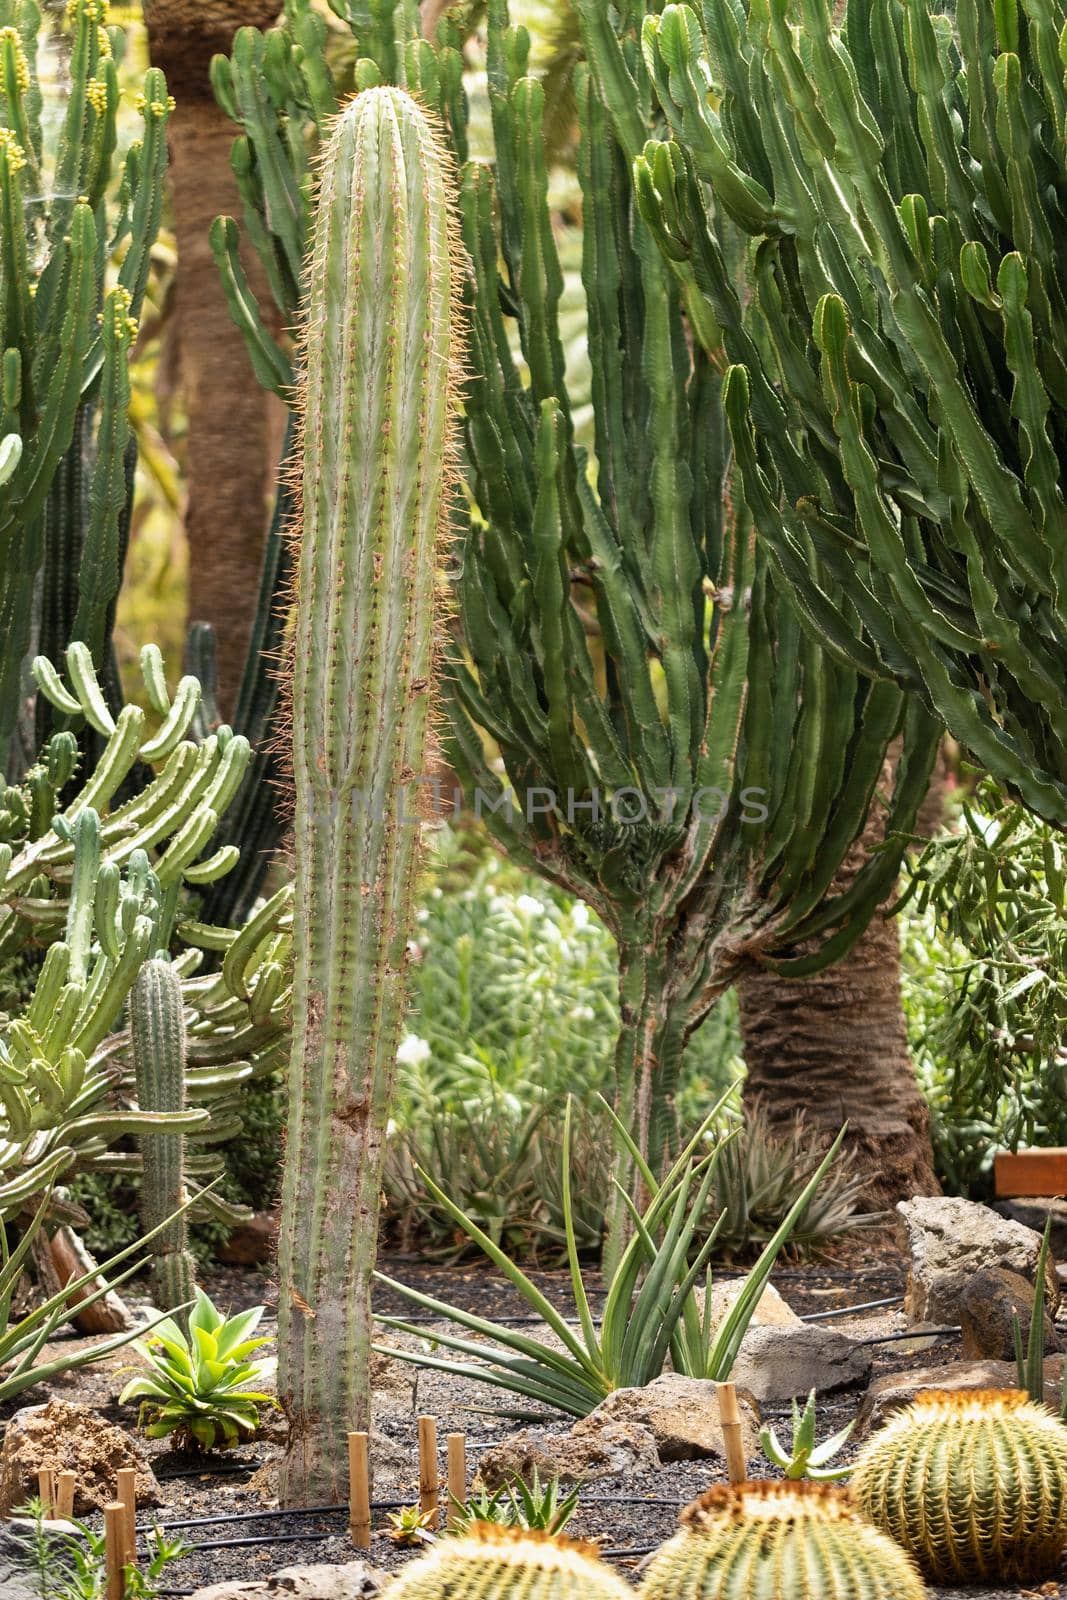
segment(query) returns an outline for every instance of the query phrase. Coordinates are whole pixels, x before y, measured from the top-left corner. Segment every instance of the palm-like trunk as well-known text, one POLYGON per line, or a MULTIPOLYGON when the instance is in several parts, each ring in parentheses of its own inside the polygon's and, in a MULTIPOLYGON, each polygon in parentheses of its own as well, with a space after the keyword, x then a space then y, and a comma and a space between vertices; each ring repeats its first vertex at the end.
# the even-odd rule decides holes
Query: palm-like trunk
MULTIPOLYGON (((284 417, 280 406, 255 380, 241 335, 230 318, 209 246, 208 229, 217 214, 241 214, 241 205, 229 161, 236 130, 214 101, 208 76, 212 54, 229 50, 235 30, 242 25, 270 26, 281 8, 274 0, 147 0, 144 7, 152 59, 165 73, 178 105, 170 125, 170 172, 179 263, 176 310, 181 382, 189 420, 187 450, 188 505, 185 525, 190 549, 189 619, 212 623, 217 637, 220 703, 224 715, 232 714, 252 622, 284 417)), ((250 250, 245 265, 262 306, 271 302, 258 260, 250 250)))
MULTIPOLYGON (((741 1030, 747 1070, 746 1097, 759 1098, 773 1123, 788 1124, 801 1110, 814 1139, 828 1141, 848 1121, 848 1142, 869 1176, 864 1198, 875 1209, 919 1193, 937 1193, 927 1105, 915 1077, 902 1009, 899 928, 879 910, 852 951, 836 964, 808 978, 786 978, 770 971, 749 970, 738 982, 741 1030)), ((882 816, 877 806, 837 876, 834 892, 846 890, 862 862, 883 836, 882 816)))

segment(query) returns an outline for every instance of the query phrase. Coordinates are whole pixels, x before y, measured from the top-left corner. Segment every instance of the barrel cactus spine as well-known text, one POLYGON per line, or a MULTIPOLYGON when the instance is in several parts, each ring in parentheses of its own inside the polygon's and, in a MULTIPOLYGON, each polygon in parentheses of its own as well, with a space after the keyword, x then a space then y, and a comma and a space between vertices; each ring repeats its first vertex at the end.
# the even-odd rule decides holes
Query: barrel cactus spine
POLYGON ((383 1143, 404 1006, 406 947, 412 920, 418 837, 411 788, 423 769, 430 719, 440 546, 448 516, 460 356, 459 254, 454 226, 451 169, 429 115, 402 90, 374 87, 357 94, 336 120, 323 155, 305 318, 302 527, 296 561, 291 687, 294 785, 295 905, 294 1029, 289 1082, 290 1119, 280 1234, 279 1393, 292 1429, 281 1477, 282 1503, 342 1495, 346 1477, 346 1432, 369 1424, 370 1282, 376 1250, 383 1143))
POLYGON ((908 1550, 931 1581, 951 1584, 989 1581, 1031 1583, 1053 1575, 1067 1542, 1067 1428, 1022 1390, 963 1392, 931 1391, 920 1395, 872 1437, 857 1460, 851 1487, 863 1514, 908 1550))
POLYGON ((440 1541, 428 1554, 406 1566, 390 1588, 396 1600, 464 1600, 464 1596, 478 1596, 478 1600, 509 1600, 519 1593, 527 1600, 625 1600, 633 1595, 628 1585, 599 1560, 596 1546, 542 1532, 477 1522, 466 1534, 440 1541))
MULTIPOLYGON (((130 995, 130 1029, 138 1103, 142 1110, 163 1113, 183 1112, 186 1107, 187 1042, 181 981, 172 963, 163 957, 152 957, 142 966, 130 995)), ((184 1177, 185 1141, 181 1135, 143 1134, 139 1140, 143 1166, 140 1206, 145 1233, 172 1219, 152 1240, 152 1277, 155 1300, 160 1309, 173 1311, 192 1302, 195 1288, 195 1267, 187 1246, 186 1214, 175 1215, 186 1201, 184 1177)))
POLYGON ((768 1481, 713 1487, 682 1512, 679 1531, 654 1554, 639 1591, 642 1600, 673 1600, 680 1595, 700 1595, 702 1600, 822 1600, 923 1600, 927 1590, 909 1556, 859 1514, 847 1490, 814 1481, 768 1481))

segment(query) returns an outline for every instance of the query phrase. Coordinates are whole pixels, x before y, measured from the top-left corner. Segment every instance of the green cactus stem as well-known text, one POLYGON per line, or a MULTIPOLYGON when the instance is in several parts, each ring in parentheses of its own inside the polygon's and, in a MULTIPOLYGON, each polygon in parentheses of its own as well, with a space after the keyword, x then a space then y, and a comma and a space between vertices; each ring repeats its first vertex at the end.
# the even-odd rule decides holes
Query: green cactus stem
POLYGON ((417 855, 413 781, 423 772, 430 712, 439 545, 447 514, 459 347, 450 166, 427 115, 402 91, 375 87, 356 96, 337 121, 323 156, 306 320, 302 535, 297 572, 292 665, 293 770, 295 798, 294 1029, 289 1086, 289 1127, 280 1236, 279 1395, 291 1423, 291 1444, 281 1475, 282 1503, 343 1498, 346 1481, 346 1432, 369 1423, 370 1277, 375 1260, 383 1143, 405 995, 404 971, 417 855))
MULTIPOLYGON (((161 958, 146 960, 132 988, 130 1000, 130 1027, 138 1101, 142 1110, 169 1113, 184 1111, 186 1103, 186 1032, 181 981, 171 961, 161 958)), ((160 1309, 173 1311, 192 1302, 195 1288, 195 1267, 187 1246, 186 1213, 177 1214, 185 1199, 183 1137, 145 1134, 138 1140, 142 1157, 141 1216, 146 1233, 167 1221, 151 1244, 154 1297, 160 1309)))
POLYGON ((406 1566, 391 1590, 397 1600, 485 1600, 566 1600, 626 1600, 633 1592, 611 1569, 599 1561, 596 1546, 541 1532, 476 1522, 464 1535, 441 1541, 430 1553, 406 1566))

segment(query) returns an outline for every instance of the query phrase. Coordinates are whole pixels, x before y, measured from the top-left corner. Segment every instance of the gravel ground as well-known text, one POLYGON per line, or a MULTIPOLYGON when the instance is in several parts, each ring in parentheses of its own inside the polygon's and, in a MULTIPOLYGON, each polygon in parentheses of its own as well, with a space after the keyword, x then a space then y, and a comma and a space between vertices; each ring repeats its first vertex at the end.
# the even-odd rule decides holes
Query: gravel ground
MULTIPOLYGON (((342 1511, 311 1516, 256 1516, 272 1506, 268 1487, 250 1480, 279 1456, 280 1443, 267 1437, 225 1459, 180 1458, 159 1441, 147 1442, 164 1494, 164 1504, 144 1516, 182 1534, 194 1548, 168 1571, 166 1595, 190 1594, 201 1585, 232 1579, 250 1580, 288 1565, 353 1560, 342 1511), (241 1519, 180 1529, 180 1524, 222 1517, 241 1519)), ((597 1540, 622 1573, 635 1580, 646 1550, 672 1534, 679 1509, 714 1480, 705 1462, 674 1463, 621 1485, 609 1482, 590 1485, 570 1530, 597 1540)), ((393 1392, 376 1425, 393 1444, 395 1460, 383 1500, 411 1502, 418 1497, 414 1415, 426 1411, 438 1417, 441 1440, 451 1430, 465 1431, 472 1474, 481 1451, 522 1424, 474 1410, 492 1402, 493 1392, 482 1386, 392 1363, 393 1392)), ((800 1314, 823 1311, 901 1295, 903 1274, 897 1261, 873 1255, 847 1268, 782 1270, 774 1279, 781 1293, 800 1314)), ((390 1275, 490 1316, 517 1316, 524 1310, 508 1284, 480 1267, 436 1267, 395 1259, 384 1268, 390 1275)), ((114 1400, 125 1377, 112 1366, 87 1370, 53 1386, 55 1396, 94 1403, 110 1420, 131 1424, 131 1408, 119 1408, 114 1400)), ((957 1340, 940 1338, 935 1348, 915 1351, 900 1342, 874 1344, 875 1376, 914 1365, 949 1364, 960 1357, 957 1340)), ((232 1309, 270 1299, 270 1286, 259 1273, 229 1270, 207 1285, 217 1303, 232 1309)), ((1063 1581, 1037 1589, 931 1590, 938 1600, 1029 1600, 1036 1595, 1067 1599, 1067 1569, 1063 1581)), ((900 1310, 887 1308, 835 1324, 861 1337, 881 1339, 905 1328, 900 1310)), ((393 1568, 409 1557, 382 1533, 387 1505, 378 1507, 369 1559, 374 1566, 393 1568)), ((831 1397, 820 1405, 821 1431, 837 1431, 854 1412, 857 1396, 831 1397)), ((537 1282, 563 1306, 569 1303, 564 1274, 543 1272, 537 1282)), ((406 1313, 406 1302, 380 1289, 375 1304, 379 1313, 406 1313)), ((787 1408, 768 1415, 788 1427, 787 1408)), ((560 1419, 552 1418, 545 1431, 559 1431, 560 1419)))

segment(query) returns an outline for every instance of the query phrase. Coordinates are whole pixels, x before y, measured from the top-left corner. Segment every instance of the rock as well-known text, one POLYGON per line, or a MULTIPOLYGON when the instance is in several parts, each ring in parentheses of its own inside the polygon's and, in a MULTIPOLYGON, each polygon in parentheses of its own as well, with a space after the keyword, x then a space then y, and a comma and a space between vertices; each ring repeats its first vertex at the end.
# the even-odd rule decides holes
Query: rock
POLYGON ((336 1565, 291 1566, 259 1580, 223 1582, 196 1590, 191 1600, 276 1600, 350 1600, 369 1600, 381 1592, 389 1575, 358 1560, 336 1565))
MULTIPOLYGON (((911 1261, 905 1307, 912 1321, 956 1325, 959 1321, 960 1296, 970 1279, 984 1267, 1005 1267, 1033 1281, 1041 1238, 1035 1231, 998 1215, 988 1207, 955 1197, 919 1197, 896 1206, 907 1228, 911 1261)), ((1054 1270, 1049 1271, 1049 1311, 1054 1314, 1059 1302, 1059 1287, 1054 1270)))
POLYGON ((651 1429, 629 1422, 611 1422, 582 1434, 536 1435, 525 1429, 483 1452, 479 1462, 477 1477, 490 1491, 518 1478, 530 1481, 535 1469, 543 1482, 557 1475, 563 1484, 616 1478, 622 1480, 645 1473, 658 1471, 662 1464, 651 1429))
POLYGON ((1053 1255, 1059 1258, 1067 1257, 1067 1198, 1020 1198, 993 1202, 993 1209, 1000 1215, 1042 1235, 1047 1223, 1051 1220, 1050 1244, 1053 1255))
MULTIPOLYGON (((982 1360, 928 1368, 914 1368, 884 1376, 871 1385, 859 1410, 855 1435, 856 1440, 880 1426, 892 1413, 909 1405, 919 1393, 928 1390, 964 1391, 980 1389, 1013 1389, 1018 1386, 1015 1362, 982 1360)), ((1045 1399, 1058 1413, 1060 1390, 1063 1380, 1063 1356, 1052 1356, 1045 1361, 1045 1399)))
POLYGON ((250 1267, 263 1265, 273 1260, 278 1236, 278 1216, 275 1212, 261 1211, 253 1214, 250 1219, 234 1229, 217 1253, 219 1260, 227 1265, 250 1267))
POLYGON ((29 1563, 30 1558, 23 1527, 10 1525, 0 1526, 0 1593, 4 1600, 41 1600, 41 1590, 36 1575, 29 1563))
MULTIPOLYGON (((959 1317, 962 1333, 963 1355, 969 1359, 1014 1360, 1013 1324, 1017 1316, 1025 1344, 1033 1315, 1035 1289, 1028 1279, 1008 1268, 982 1268, 965 1285, 959 1300, 959 1317)), ((1053 1323, 1046 1310, 1044 1316, 1044 1350, 1046 1354, 1059 1350, 1061 1345, 1053 1323)))
POLYGON ((419 1369, 413 1365, 374 1350, 370 1358, 370 1368, 373 1412, 375 1416, 383 1415, 412 1414, 416 1411, 419 1374, 419 1369))
MULTIPOLYGON (((800 1320, 772 1284, 768 1284, 756 1306, 750 1326, 793 1326, 799 1324, 800 1320)), ((710 1325, 713 1333, 719 1329, 744 1288, 744 1279, 723 1282, 713 1281, 710 1325)), ((702 1316, 705 1297, 703 1289, 697 1288, 694 1293, 702 1316)))
POLYGON ((740 1390, 748 1391, 759 1405, 778 1403, 807 1395, 811 1389, 828 1392, 861 1385, 869 1379, 872 1363, 870 1349, 833 1328, 813 1323, 800 1323, 794 1327, 752 1327, 745 1336, 730 1376, 740 1390))
MULTIPOLYGON (((579 1421, 571 1430, 571 1440, 582 1441, 598 1436, 606 1427, 621 1423, 651 1432, 661 1462, 669 1462, 711 1458, 724 1459, 725 1454, 714 1383, 667 1372, 644 1387, 619 1389, 607 1396, 589 1416, 579 1421)), ((748 1398, 739 1396, 746 1456, 756 1454, 759 1422, 754 1405, 748 1398)))
POLYGON ((0 1517, 6 1515, 37 1493, 37 1473, 40 1466, 76 1473, 75 1517, 81 1517, 114 1501, 116 1471, 123 1467, 137 1469, 136 1494, 140 1504, 159 1504, 161 1497, 160 1488, 140 1444, 118 1426, 108 1423, 89 1407, 53 1399, 46 1404, 23 1408, 8 1421, 0 1453, 0 1517))

